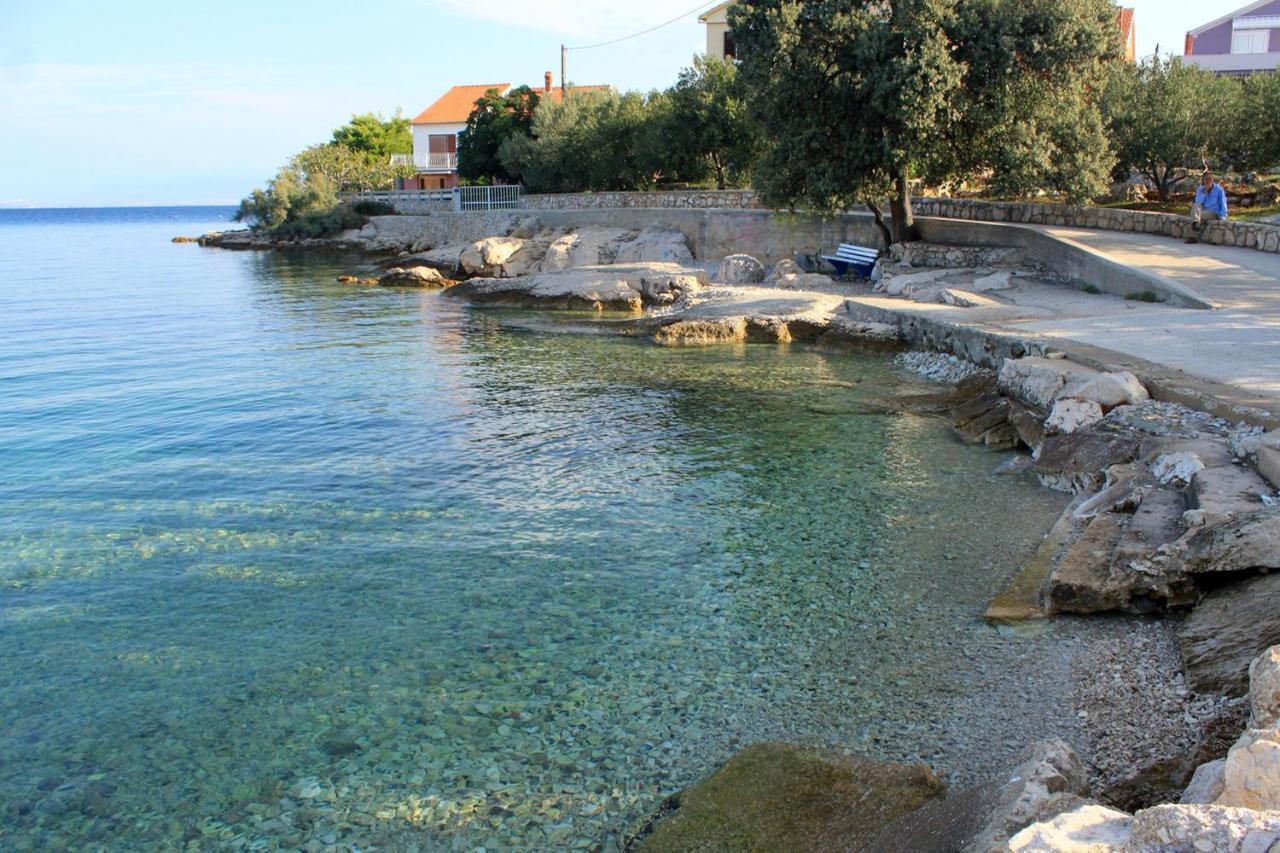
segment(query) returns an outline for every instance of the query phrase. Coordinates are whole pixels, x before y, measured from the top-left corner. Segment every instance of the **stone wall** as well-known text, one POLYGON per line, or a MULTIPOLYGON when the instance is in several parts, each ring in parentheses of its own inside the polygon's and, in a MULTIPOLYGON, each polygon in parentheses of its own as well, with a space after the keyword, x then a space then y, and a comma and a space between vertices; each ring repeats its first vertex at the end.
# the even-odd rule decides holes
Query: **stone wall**
MULTIPOLYGON (((1183 239, 1190 234, 1190 220, 1184 216, 1110 208, 1049 204, 985 201, 961 199, 918 199, 913 206, 917 216, 948 218, 987 222, 1078 227, 1141 233, 1183 239)), ((1280 225, 1239 221, 1211 223, 1204 236, 1205 243, 1235 246, 1280 254, 1280 225)))
POLYGON ((751 190, 681 190, 681 191, 538 194, 525 195, 522 199, 522 207, 531 210, 576 210, 638 208, 655 209, 748 209, 760 207, 755 192, 751 190))

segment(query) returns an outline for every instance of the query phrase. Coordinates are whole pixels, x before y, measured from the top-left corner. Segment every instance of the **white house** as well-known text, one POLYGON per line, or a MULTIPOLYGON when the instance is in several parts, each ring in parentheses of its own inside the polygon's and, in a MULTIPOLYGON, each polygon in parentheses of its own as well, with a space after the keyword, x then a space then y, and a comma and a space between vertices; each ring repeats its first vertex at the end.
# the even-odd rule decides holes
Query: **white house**
POLYGON ((706 56, 722 59, 736 59, 736 47, 732 36, 727 18, 728 11, 733 2, 725 2, 707 11, 698 18, 699 23, 704 24, 706 29, 706 56))

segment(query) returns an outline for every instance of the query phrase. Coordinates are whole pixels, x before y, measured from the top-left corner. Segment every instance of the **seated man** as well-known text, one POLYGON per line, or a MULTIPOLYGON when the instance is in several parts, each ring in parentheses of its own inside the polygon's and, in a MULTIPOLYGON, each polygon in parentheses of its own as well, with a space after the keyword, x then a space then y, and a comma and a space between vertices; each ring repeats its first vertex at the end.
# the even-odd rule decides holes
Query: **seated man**
POLYGON ((1192 223, 1195 230, 1193 234, 1184 241, 1190 244, 1199 242, 1210 222, 1227 219, 1228 214, 1225 191, 1221 185, 1215 182, 1211 172, 1205 171, 1202 176, 1200 185, 1197 189, 1191 212, 1192 223))

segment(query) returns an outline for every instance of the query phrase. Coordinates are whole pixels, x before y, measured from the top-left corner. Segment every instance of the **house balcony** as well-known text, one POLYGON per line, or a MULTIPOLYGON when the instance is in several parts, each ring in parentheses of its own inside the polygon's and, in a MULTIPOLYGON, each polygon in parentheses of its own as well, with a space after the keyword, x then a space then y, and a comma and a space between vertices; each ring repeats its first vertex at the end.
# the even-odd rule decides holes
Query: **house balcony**
POLYGON ((391 165, 413 165, 418 172, 454 172, 457 168, 457 153, 440 153, 416 154, 391 154, 391 165))

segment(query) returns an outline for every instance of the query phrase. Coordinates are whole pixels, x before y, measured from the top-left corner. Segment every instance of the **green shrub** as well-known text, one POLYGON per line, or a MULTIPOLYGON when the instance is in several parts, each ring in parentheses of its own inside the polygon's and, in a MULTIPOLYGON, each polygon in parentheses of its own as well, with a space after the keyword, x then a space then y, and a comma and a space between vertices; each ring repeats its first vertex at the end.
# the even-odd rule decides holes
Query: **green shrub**
POLYGON ((1086 283, 1079 288, 1084 292, 1093 295, 1097 295, 1102 293, 1101 289, 1097 285, 1090 283, 1086 283))
POLYGON ((1125 300, 1136 301, 1140 301, 1150 303, 1163 302, 1164 300, 1160 295, 1153 291, 1149 290, 1130 292, 1125 295, 1125 300))
POLYGON ((355 213, 365 217, 391 215, 398 213, 393 205, 385 202, 369 201, 360 201, 353 205, 352 209, 355 213))

